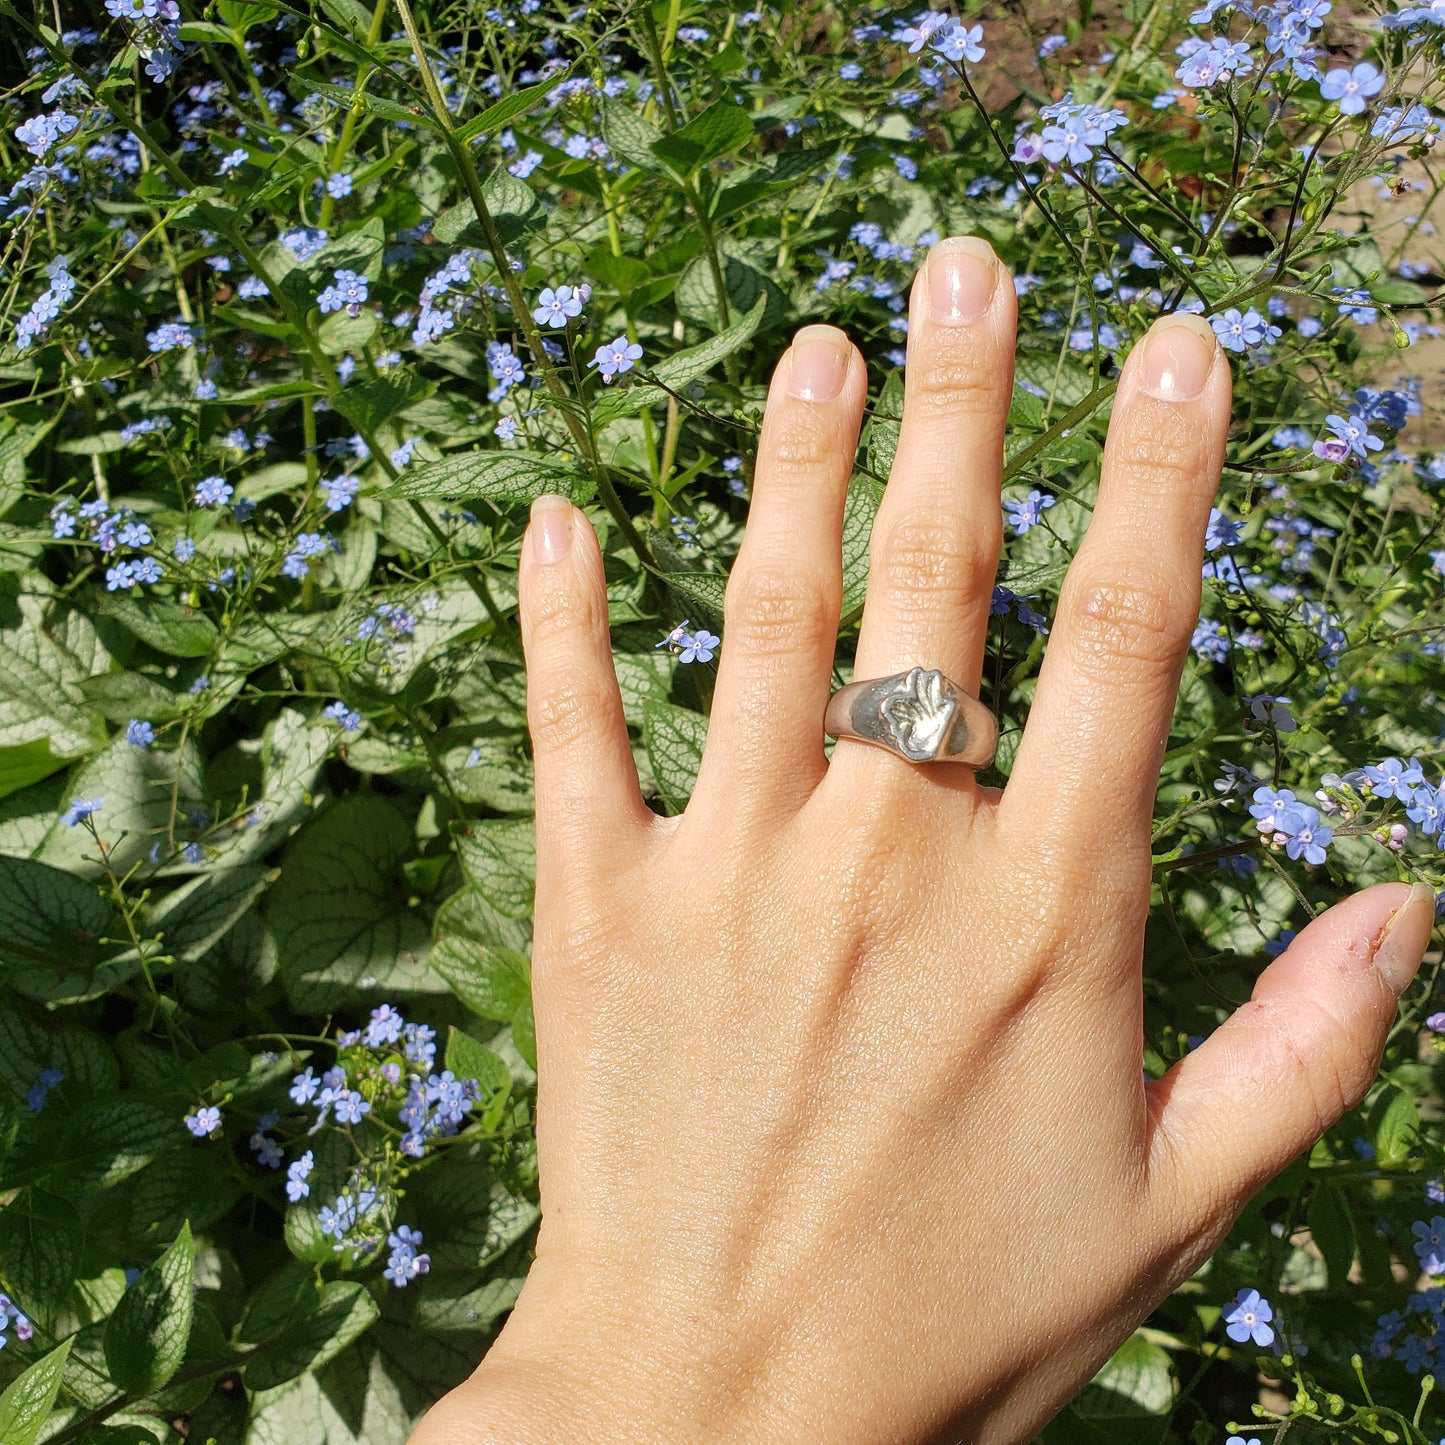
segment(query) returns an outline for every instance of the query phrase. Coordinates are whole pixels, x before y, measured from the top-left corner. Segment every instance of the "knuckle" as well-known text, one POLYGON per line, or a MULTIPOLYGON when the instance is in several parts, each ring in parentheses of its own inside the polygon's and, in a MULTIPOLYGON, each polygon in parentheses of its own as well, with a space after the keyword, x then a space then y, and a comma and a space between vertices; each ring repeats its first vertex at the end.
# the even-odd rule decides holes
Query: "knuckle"
POLYGON ((803 474, 811 474, 834 463, 838 452, 836 431, 822 419, 799 413, 790 413, 768 438, 765 471, 775 477, 786 478, 803 474))
POLYGON ((833 646, 836 640, 840 603, 840 584, 810 577, 799 571, 785 571, 755 565, 735 567, 727 584, 724 601, 724 618, 729 650, 763 657, 833 646))
POLYGON ((595 682, 581 677, 564 675, 549 686, 539 686, 529 690, 527 704, 528 725, 535 749, 554 752, 569 748, 584 738, 595 734, 618 704, 615 695, 595 682))
POLYGON ((1197 489, 1208 475, 1208 469, 1197 444, 1190 440, 1182 441, 1176 433, 1164 433, 1154 426, 1137 425, 1126 428, 1120 438, 1109 438, 1105 485, 1125 492, 1151 496, 1179 497, 1197 489))
POLYGON ((1080 657, 1107 667, 1130 661, 1153 667, 1172 665, 1185 651, 1193 631, 1195 610, 1177 604, 1168 585, 1114 578, 1085 580, 1075 586, 1061 607, 1072 643, 1080 657))
POLYGON ((925 607, 931 611, 965 606, 991 587, 997 568, 1000 529, 967 529, 961 520, 942 513, 912 513, 903 515, 881 537, 876 530, 870 547, 870 566, 890 604, 906 612, 925 607))
POLYGON ((524 620, 533 643, 546 644, 578 628, 585 634, 595 629, 599 621, 596 596, 590 591, 575 591, 567 588, 543 587, 533 589, 526 599, 524 620))
POLYGON ((1316 1001, 1292 997, 1287 1012, 1258 1002, 1257 1025, 1269 1033, 1281 1066, 1308 1098, 1316 1133, 1324 1133, 1363 1098, 1376 1074, 1378 1063, 1376 1051, 1365 1047, 1345 1024, 1316 1001), (1302 1027, 1301 1009, 1316 1014, 1315 1027, 1302 1027), (1324 1046, 1301 1047, 1301 1038, 1322 1039, 1324 1046))
POLYGON ((936 344, 926 362, 911 370, 906 385, 906 400, 925 416, 995 416, 1003 410, 999 370, 986 353, 936 344))

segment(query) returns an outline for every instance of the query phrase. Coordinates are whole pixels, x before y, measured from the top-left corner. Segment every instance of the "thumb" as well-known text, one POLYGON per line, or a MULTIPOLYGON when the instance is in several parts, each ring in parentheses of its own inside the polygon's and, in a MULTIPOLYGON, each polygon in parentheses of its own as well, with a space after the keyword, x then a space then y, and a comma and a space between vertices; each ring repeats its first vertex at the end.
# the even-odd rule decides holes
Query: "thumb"
MULTIPOLYGON (((1182 1215, 1217 1225, 1222 1201, 1235 1212, 1263 1185, 1362 1099, 1375 1077, 1388 1031, 1396 1017, 1397 999, 1417 972, 1434 926, 1434 894, 1428 883, 1400 884, 1378 884, 1342 901, 1312 921, 1258 980, 1251 998, 1201 1045, 1148 1088, 1152 1126, 1149 1151, 1151 1173, 1182 1215)), ((1196 1233, 1188 1218, 1178 1219, 1180 1234, 1196 1233)))

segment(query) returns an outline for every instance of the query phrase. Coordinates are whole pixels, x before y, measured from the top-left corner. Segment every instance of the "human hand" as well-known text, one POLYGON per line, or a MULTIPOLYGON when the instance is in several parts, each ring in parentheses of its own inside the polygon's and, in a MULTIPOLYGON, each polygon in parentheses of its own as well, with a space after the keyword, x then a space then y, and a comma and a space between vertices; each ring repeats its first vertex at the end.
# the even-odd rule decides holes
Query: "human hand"
MULTIPOLYGON (((729 578, 718 676, 702 768, 685 814, 658 818, 642 803, 612 666, 601 556, 590 524, 565 502, 539 501, 524 542, 520 587, 536 783, 537 889, 533 974, 538 1056, 537 1134, 543 1214, 534 1264, 512 1315, 477 1373, 426 1417, 413 1445, 516 1441, 1007 1442, 1026 1440, 1081 1387, 1155 1304, 1205 1260, 1252 1194, 1363 1095, 1434 922, 1429 888, 1378 884, 1320 915, 1260 977, 1252 1001, 1157 1083, 1143 1079, 1141 958, 1152 876, 1150 837, 1156 782, 1199 600, 1203 536, 1229 430, 1230 370, 1206 322, 1178 315, 1159 322, 1128 358, 1113 406, 1097 507, 1062 590, 1031 712, 1004 791, 979 785, 966 766, 916 763, 846 738, 826 757, 822 729, 841 602, 841 514, 867 388, 863 359, 833 327, 805 327, 778 366, 769 394, 745 539, 729 578)), ((984 241, 936 245, 912 289, 905 412, 896 460, 871 539, 869 589, 853 675, 864 680, 923 664, 977 693, 1001 535, 999 488, 1017 319, 1014 289, 984 241)))

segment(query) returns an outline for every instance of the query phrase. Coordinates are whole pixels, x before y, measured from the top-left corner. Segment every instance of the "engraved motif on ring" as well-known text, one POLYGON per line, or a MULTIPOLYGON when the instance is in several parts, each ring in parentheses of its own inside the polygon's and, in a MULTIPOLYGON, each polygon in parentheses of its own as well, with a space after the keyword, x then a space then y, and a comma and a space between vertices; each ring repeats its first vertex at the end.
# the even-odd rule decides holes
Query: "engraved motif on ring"
POLYGON ((914 761, 926 761, 934 759, 948 734, 957 708, 957 701, 952 688, 939 670, 913 666, 881 701, 880 710, 894 743, 907 759, 914 761))

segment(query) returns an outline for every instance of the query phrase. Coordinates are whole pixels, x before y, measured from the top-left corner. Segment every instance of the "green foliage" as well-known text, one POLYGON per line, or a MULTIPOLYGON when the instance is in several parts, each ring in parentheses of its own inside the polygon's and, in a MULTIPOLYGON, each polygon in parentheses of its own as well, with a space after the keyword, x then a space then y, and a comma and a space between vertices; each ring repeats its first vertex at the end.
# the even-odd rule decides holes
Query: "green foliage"
MULTIPOLYGON (((20 0, 4 4, 14 83, 0 140, 6 234, 0 384, 0 1445, 389 1445, 478 1362, 523 1286, 538 1218, 531 954, 537 859, 516 574, 530 500, 559 491, 587 510, 603 548, 615 669, 648 805, 671 815, 688 806, 705 746, 714 662, 683 661, 685 630, 724 633, 727 580, 742 541, 771 369, 797 326, 822 319, 847 327, 869 364, 868 414, 843 513, 837 679, 848 677, 867 591, 871 532, 900 444, 908 287, 930 244, 951 232, 988 236, 1015 277, 1021 326, 1002 482, 1010 516, 1036 491, 1054 501, 1007 531, 981 690, 1001 729, 991 784, 1006 785, 1064 575, 1093 514, 1108 416, 1123 356, 1161 309, 1249 314, 1280 333, 1232 352, 1235 410, 1209 563, 1158 790, 1144 1017, 1145 1073, 1158 1077, 1245 1000, 1287 931, 1367 882, 1443 875, 1428 802, 1384 798, 1355 769, 1418 758, 1426 791, 1439 784, 1442 511, 1434 402, 1396 374, 1434 334, 1439 258, 1419 259, 1426 203, 1388 199, 1403 160, 1430 162, 1434 133, 1382 134, 1382 104, 1436 103, 1437 29, 1333 11, 1312 35, 1322 69, 1369 56, 1389 85, 1353 118, 1250 32, 1254 69, 1224 83, 1184 85, 1177 46, 1212 32, 1163 6, 1057 13, 983 7, 987 60, 956 65, 892 32, 918 17, 859 6, 546 8, 418 5, 425 67, 385 4, 235 0, 183 7, 179 30, 20 0), (1091 164, 1011 157, 1057 96, 1125 117, 1091 164), (1247 811, 1259 784, 1329 808, 1326 861, 1293 858, 1247 811), (1379 445, 1337 462, 1312 449, 1351 411, 1379 445), (37 154, 16 128, 60 110, 77 124, 37 154), (579 314, 548 317, 543 290, 587 286, 579 314), (174 76, 147 73, 177 41, 174 76)), ((1442 1206, 1445 1142, 1433 964, 1403 1008, 1369 1098, 1258 1197, 1218 1249, 1045 1432, 1047 1442, 1216 1442, 1230 1420, 1291 1439, 1437 1441, 1445 1426, 1413 1367, 1439 1361, 1435 1271, 1414 1240, 1442 1206), (1247 1288, 1273 1300, 1280 1358, 1229 1342, 1221 1314, 1247 1288)), ((1213 34, 1245 34, 1239 8, 1214 15, 1213 34)))

